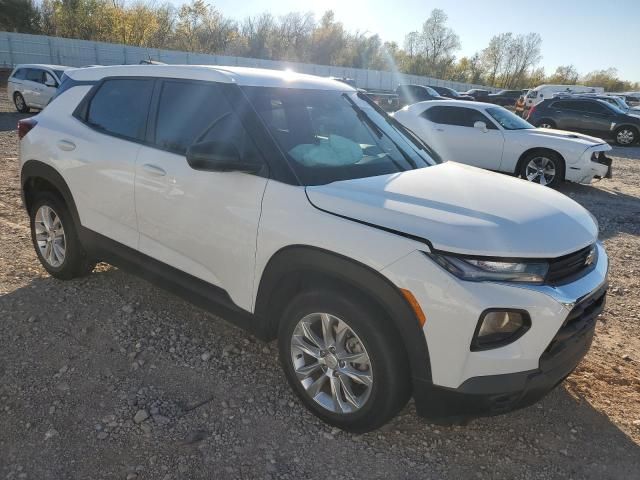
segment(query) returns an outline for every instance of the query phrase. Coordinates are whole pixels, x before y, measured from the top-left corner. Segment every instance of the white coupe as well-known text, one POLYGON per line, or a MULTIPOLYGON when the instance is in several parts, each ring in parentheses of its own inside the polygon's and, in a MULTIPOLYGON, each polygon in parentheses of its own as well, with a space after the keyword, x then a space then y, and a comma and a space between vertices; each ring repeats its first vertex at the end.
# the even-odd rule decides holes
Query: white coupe
POLYGON ((422 102, 407 106, 393 114, 394 118, 431 146, 445 159, 496 171, 511 173, 533 182, 554 187, 564 180, 579 183, 589 183, 595 178, 611 177, 611 159, 604 154, 612 148, 602 139, 566 131, 537 128, 502 107, 480 102, 449 100, 422 102))

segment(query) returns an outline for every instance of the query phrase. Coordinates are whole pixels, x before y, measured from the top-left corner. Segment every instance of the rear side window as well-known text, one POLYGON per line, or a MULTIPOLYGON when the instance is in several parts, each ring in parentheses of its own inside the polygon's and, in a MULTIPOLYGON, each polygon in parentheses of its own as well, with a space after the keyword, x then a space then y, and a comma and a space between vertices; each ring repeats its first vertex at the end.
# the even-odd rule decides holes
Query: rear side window
POLYGON ((235 144, 242 158, 252 158, 258 154, 253 142, 249 136, 218 85, 213 83, 205 83, 174 81, 164 81, 160 95, 157 113, 154 142, 160 148, 179 154, 184 155, 190 146, 195 143, 211 141, 226 141, 235 144))
POLYGON ((105 132, 126 138, 140 140, 144 138, 147 115, 154 81, 145 79, 115 79, 106 80, 92 98, 87 110, 86 120, 88 124, 105 132))
POLYGON ((482 113, 474 109, 458 107, 444 106, 436 106, 425 111, 422 116, 435 123, 456 126, 469 127, 473 127, 475 122, 480 121, 484 122, 489 130, 498 128, 482 113))
POLYGON ((21 80, 26 78, 25 77, 26 73, 26 69, 18 69, 14 74, 12 77, 12 78, 21 80))

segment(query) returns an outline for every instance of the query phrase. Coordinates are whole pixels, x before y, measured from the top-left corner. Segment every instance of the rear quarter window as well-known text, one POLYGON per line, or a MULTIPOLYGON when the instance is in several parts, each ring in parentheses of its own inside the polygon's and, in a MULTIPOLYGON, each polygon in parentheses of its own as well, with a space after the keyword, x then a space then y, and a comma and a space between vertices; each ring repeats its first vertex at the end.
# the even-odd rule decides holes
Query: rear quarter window
POLYGON ((135 140, 142 140, 145 135, 147 116, 153 88, 153 80, 147 79, 111 79, 103 82, 90 100, 83 120, 92 127, 109 134, 135 140))
POLYGON ((17 70, 14 73, 11 77, 13 79, 21 80, 25 79, 26 69, 22 68, 17 70))

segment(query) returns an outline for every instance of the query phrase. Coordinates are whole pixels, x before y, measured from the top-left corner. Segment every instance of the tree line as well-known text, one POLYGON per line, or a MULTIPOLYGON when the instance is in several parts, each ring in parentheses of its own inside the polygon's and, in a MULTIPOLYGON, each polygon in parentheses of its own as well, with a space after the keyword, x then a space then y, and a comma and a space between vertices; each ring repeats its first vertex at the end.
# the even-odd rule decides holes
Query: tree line
POLYGON ((459 35, 447 25, 447 15, 443 10, 434 9, 419 30, 407 33, 402 47, 395 42, 383 41, 379 35, 361 31, 349 32, 330 9, 318 19, 311 13, 294 12, 277 17, 267 12, 240 20, 228 17, 204 0, 194 0, 177 8, 169 3, 157 3, 153 0, 128 2, 121 0, 0 0, 0 29, 10 31, 125 44, 135 46, 180 50, 194 52, 403 72, 449 80, 513 89, 532 87, 543 83, 582 84, 605 87, 608 91, 640 89, 640 84, 619 79, 616 70, 611 68, 580 75, 572 65, 560 66, 550 75, 540 66, 542 38, 536 33, 516 35, 510 32, 494 35, 487 46, 470 56, 455 56, 461 48, 459 35))

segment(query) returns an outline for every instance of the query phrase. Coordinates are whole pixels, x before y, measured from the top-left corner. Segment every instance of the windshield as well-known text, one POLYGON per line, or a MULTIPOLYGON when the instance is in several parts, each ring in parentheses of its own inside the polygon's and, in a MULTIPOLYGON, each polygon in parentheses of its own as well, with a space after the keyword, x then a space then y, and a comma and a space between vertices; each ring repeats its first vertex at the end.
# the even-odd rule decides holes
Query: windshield
POLYGON ((535 127, 520 117, 505 109, 500 107, 492 107, 486 109, 486 112, 506 130, 512 130, 531 129, 535 127))
POLYGON ((302 184, 307 185, 317 185, 343 180, 395 173, 429 166, 440 162, 439 157, 429 148, 400 127, 395 121, 379 110, 363 95, 353 92, 321 90, 258 87, 242 87, 281 150, 285 153, 302 184))

